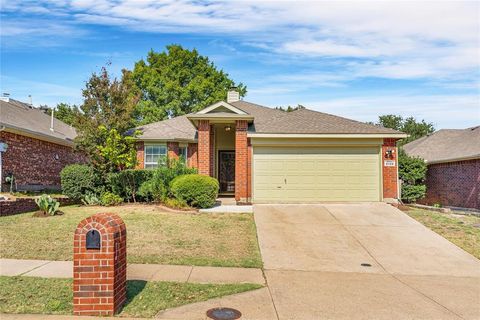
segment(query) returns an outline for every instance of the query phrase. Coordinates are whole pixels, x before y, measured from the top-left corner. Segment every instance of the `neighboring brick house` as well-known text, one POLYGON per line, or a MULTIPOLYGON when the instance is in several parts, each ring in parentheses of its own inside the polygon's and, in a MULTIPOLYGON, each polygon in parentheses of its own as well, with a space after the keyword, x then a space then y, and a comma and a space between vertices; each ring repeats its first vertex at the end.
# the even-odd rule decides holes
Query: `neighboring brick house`
POLYGON ((221 194, 235 196, 237 203, 313 202, 326 201, 395 201, 398 196, 398 177, 396 140, 406 137, 405 133, 307 109, 285 112, 240 100, 237 92, 229 91, 227 101, 220 101, 198 112, 138 127, 142 134, 138 137, 137 148, 138 168, 154 168, 163 156, 185 159, 189 166, 198 168, 199 173, 216 177, 219 181, 221 194))
POLYGON ((443 129, 425 137, 420 138, 405 145, 404 149, 407 154, 412 156, 416 156, 424 159, 428 166, 426 183, 427 187, 427 193, 425 198, 418 201, 418 202, 431 205, 436 203, 446 206, 480 209, 480 126, 464 129, 443 129))
POLYGON ((80 154, 73 151, 73 139, 77 136, 74 128, 56 119, 52 119, 40 109, 35 108, 30 105, 10 98, 2 97, 0 101, 0 143, 8 145, 6 151, 0 153, 0 178, 2 191, 8 190, 8 186, 5 181, 6 176, 13 174, 15 178, 17 189, 22 190, 55 189, 60 189, 60 172, 66 165, 84 162, 85 158, 80 154))

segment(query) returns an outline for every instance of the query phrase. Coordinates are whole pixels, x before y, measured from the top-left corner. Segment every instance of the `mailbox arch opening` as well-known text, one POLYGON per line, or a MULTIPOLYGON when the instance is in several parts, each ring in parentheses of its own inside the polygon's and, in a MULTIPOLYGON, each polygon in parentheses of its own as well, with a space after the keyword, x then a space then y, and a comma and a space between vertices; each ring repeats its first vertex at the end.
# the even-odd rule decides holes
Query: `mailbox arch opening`
POLYGON ((96 229, 90 229, 86 234, 86 249, 99 250, 101 247, 101 236, 100 232, 96 229))

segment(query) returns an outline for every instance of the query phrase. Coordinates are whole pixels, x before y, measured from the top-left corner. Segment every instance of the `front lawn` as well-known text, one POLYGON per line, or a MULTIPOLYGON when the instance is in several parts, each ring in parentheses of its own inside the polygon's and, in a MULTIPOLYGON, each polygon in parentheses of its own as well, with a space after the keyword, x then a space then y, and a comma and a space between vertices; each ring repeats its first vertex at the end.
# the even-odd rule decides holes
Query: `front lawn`
MULTIPOLYGON (((127 281, 127 303, 119 315, 126 317, 152 317, 162 310, 182 305, 201 301, 260 288, 262 285, 250 284, 200 284, 165 282, 149 282, 134 280, 136 281, 127 281)), ((23 277, 0 277, 0 313, 58 314, 72 314, 73 310, 72 299, 73 301, 72 279, 66 279, 23 277)))
POLYGON ((261 267, 262 263, 257 240, 253 214, 199 214, 166 212, 154 205, 125 205, 116 207, 86 207, 78 206, 60 207, 64 215, 45 218, 33 218, 31 213, 22 214, 0 218, 0 258, 25 259, 72 260, 73 234, 78 223, 86 217, 99 212, 112 212, 120 215, 127 227, 127 255, 129 263, 142 263, 247 267, 261 267))
POLYGON ((476 216, 468 216, 451 213, 443 213, 415 208, 412 208, 405 212, 410 216, 415 219, 461 248, 479 259, 480 259, 480 217, 476 216))

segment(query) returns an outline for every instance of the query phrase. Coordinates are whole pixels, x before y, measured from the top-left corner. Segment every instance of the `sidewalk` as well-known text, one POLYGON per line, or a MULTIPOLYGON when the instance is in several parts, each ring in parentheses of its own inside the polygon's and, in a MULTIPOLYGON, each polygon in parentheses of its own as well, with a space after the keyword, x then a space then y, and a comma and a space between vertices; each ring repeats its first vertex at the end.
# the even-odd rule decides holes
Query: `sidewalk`
MULTIPOLYGON (((127 271, 127 279, 132 280, 157 281, 167 281, 193 283, 244 283, 265 284, 265 280, 261 269, 249 268, 204 267, 198 266, 167 265, 145 264, 128 264, 127 271)), ((67 261, 27 260, 5 259, 0 259, 0 276, 25 276, 51 278, 73 278, 73 261, 67 261)))

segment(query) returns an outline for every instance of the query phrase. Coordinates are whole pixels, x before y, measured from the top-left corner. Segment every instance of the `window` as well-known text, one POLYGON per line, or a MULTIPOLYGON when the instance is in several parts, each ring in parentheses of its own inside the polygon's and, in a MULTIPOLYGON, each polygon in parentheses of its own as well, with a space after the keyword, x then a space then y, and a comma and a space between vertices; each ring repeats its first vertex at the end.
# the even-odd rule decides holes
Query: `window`
POLYGON ((159 160, 162 164, 165 160, 167 155, 167 147, 164 145, 145 145, 145 167, 146 169, 155 168, 159 165, 159 160))
POLYGON ((180 159, 183 159, 186 163, 188 155, 187 154, 187 150, 188 150, 186 146, 182 147, 179 147, 179 152, 178 154, 180 159))

